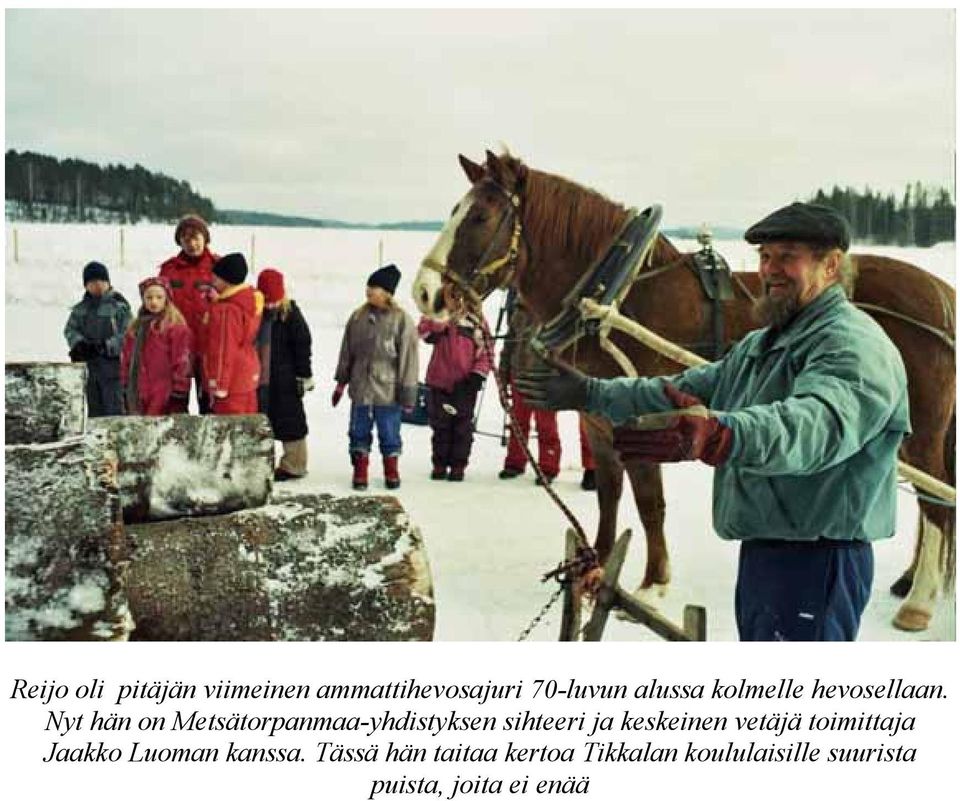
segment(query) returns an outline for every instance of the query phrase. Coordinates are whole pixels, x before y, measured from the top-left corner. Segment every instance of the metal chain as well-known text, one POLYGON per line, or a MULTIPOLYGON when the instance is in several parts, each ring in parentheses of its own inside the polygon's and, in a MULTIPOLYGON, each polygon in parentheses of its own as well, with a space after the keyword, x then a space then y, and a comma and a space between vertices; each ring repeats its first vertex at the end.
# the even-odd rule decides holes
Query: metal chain
POLYGON ((565 589, 565 585, 561 584, 548 601, 534 617, 525 629, 521 632, 516 641, 524 641, 535 628, 540 624, 545 617, 547 613, 560 597, 563 593, 565 589))

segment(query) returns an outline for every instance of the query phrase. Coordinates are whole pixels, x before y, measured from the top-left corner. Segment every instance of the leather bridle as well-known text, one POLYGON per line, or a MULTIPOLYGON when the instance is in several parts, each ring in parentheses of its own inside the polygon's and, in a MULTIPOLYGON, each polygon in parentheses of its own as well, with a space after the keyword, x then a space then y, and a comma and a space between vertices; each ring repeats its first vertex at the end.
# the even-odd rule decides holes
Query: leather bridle
POLYGON ((447 266, 428 258, 422 262, 422 266, 440 273, 444 279, 451 282, 480 309, 484 296, 491 290, 504 286, 510 282, 516 270, 522 236, 522 222, 520 213, 521 199, 518 193, 510 192, 498 184, 491 182, 508 200, 508 206, 486 248, 470 272, 465 275, 455 272, 447 266), (507 249, 503 254, 495 258, 490 258, 491 252, 512 219, 513 225, 507 249), (490 278, 505 268, 503 275, 492 288, 490 278))

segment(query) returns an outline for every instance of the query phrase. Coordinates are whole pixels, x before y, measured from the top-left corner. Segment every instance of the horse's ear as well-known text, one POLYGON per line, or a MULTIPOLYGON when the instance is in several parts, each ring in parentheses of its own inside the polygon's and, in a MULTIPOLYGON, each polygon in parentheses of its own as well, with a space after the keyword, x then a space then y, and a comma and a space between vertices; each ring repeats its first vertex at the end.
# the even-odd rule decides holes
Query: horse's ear
POLYGON ((493 179, 497 183, 501 185, 505 184, 506 171, 504 165, 496 155, 491 150, 486 150, 486 168, 487 172, 493 179))
POLYGON ((461 154, 457 156, 461 166, 471 183, 475 184, 482 178, 484 170, 483 166, 475 163, 461 154))

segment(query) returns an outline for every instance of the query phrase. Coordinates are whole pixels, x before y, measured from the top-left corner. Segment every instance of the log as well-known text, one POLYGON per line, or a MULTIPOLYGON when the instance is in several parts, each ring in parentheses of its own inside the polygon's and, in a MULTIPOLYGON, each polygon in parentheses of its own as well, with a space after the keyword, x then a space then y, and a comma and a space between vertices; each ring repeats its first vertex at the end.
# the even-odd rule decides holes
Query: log
POLYGON ((119 458, 120 488, 124 521, 128 523, 171 519, 180 517, 228 513, 265 504, 273 483, 274 438, 265 415, 215 416, 175 415, 163 417, 128 416, 95 418, 88 422, 89 431, 104 431, 115 440, 119 458))
POLYGON ((129 604, 137 625, 132 640, 431 640, 435 615, 432 582, 422 539, 394 497, 342 497, 320 494, 284 496, 263 507, 224 515, 127 526, 131 557, 128 585, 129 604))
POLYGON ((5 376, 5 431, 6 445, 49 442, 83 434, 86 415, 86 368, 84 364, 26 362, 22 363, 6 363, 5 376))
POLYGON ((125 566, 125 555, 117 474, 117 456, 107 436, 89 434, 55 443, 6 446, 5 451, 6 478, 5 597, 6 612, 5 633, 7 640, 99 640, 124 639, 132 626, 122 590, 125 566))

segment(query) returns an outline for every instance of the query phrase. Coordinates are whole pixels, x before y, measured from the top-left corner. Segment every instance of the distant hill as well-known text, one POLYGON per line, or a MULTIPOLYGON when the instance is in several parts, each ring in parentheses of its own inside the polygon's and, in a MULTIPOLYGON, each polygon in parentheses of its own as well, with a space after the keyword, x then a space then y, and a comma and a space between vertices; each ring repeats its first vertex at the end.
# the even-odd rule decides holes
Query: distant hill
POLYGON ((218 223, 233 225, 248 225, 290 227, 313 227, 368 230, 392 230, 439 231, 443 226, 443 221, 406 221, 387 223, 360 223, 329 219, 301 217, 254 211, 236 210, 218 210, 216 219, 218 223))
MULTIPOLYGON (((710 230, 714 239, 723 240, 737 240, 742 239, 745 229, 725 226, 711 226, 710 230)), ((696 240, 699 231, 699 227, 685 227, 684 226, 667 229, 663 229, 662 233, 668 237, 679 239, 696 240)))

